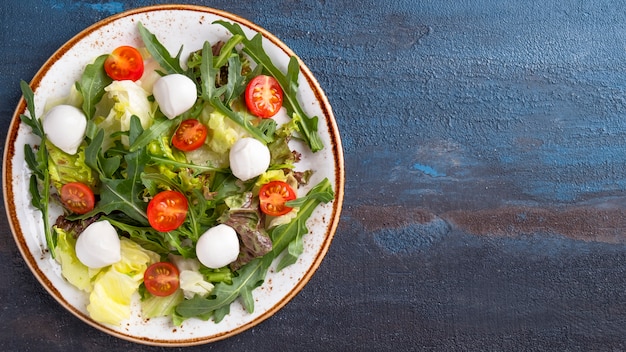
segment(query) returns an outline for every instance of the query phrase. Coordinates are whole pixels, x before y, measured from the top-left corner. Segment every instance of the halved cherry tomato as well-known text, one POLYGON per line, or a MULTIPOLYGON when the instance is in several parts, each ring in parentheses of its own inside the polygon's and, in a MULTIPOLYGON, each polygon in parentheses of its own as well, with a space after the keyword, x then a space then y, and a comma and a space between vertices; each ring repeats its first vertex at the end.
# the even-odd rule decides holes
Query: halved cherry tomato
POLYGON ((90 187, 80 182, 71 182, 61 186, 60 193, 61 200, 65 207, 71 211, 78 214, 84 214, 94 209, 95 201, 95 197, 93 192, 90 187))
POLYGON ((179 286, 179 271, 176 266, 169 262, 158 262, 149 266, 144 273, 144 283, 147 290, 152 295, 161 297, 168 296, 175 292, 179 286))
POLYGON ((180 226, 185 220, 188 209, 188 202, 186 197, 180 192, 168 190, 156 194, 147 206, 147 214, 150 225, 156 230, 162 232, 166 232, 174 230, 180 226))
POLYGON ((282 105, 283 99, 283 92, 277 80, 273 77, 265 75, 260 75, 253 78, 246 87, 245 96, 246 105, 252 114, 258 117, 265 118, 269 118, 273 116, 278 112, 282 105))
POLYGON ((136 81, 142 77, 144 70, 144 66, 143 59, 140 53, 136 48, 129 46, 121 46, 113 50, 113 51, 104 62, 104 69, 108 76, 114 80, 129 80, 136 81))
POLYGON ((261 187, 259 192, 260 206, 262 212, 268 215, 274 216, 278 216, 286 214, 292 210, 292 208, 285 205, 285 202, 296 199, 296 194, 289 184, 282 181, 272 181, 262 186, 261 187))
POLYGON ((178 149, 184 151, 192 151, 202 146, 206 139, 208 131, 207 127, 196 119, 187 119, 181 123, 175 132, 172 139, 172 144, 178 149))

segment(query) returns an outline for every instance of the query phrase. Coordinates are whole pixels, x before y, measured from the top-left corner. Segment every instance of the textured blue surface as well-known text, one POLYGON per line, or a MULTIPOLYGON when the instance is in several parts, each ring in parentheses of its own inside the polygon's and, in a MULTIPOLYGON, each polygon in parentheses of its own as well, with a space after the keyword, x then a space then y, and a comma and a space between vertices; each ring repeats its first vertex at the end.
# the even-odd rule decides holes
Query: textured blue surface
MULTIPOLYGON (((343 140, 347 177, 343 218, 326 259, 305 289, 276 315, 259 326, 225 341, 191 350, 372 351, 405 350, 450 351, 626 351, 626 102, 626 3, 617 0, 583 1, 462 1, 366 0, 344 1, 255 1, 195 1, 237 14, 265 27, 292 48, 316 75, 331 102, 343 140)), ((123 10, 156 3, 152 1, 104 1, 29 0, 0 5, 0 42, 3 58, 0 63, 0 132, 4 138, 19 95, 19 79, 30 79, 45 60, 68 39, 92 23, 123 10)), ((0 240, 0 262, 9 269, 2 274, 0 321, 0 350, 73 350, 106 351, 149 350, 104 335, 88 327, 63 310, 41 288, 24 265, 9 235, 7 220, 1 220, 5 235, 0 240)))

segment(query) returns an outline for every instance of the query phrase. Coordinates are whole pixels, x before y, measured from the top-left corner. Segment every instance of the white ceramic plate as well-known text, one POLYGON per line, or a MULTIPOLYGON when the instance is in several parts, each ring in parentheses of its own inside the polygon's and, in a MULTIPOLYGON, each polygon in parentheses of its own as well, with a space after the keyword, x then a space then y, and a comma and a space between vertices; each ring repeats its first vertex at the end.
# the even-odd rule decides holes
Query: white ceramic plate
MULTIPOLYGON (((338 223, 343 198, 344 176, 343 157, 339 133, 327 98, 308 68, 301 62, 300 89, 300 100, 306 112, 312 116, 319 115, 319 130, 326 148, 316 153, 304 152, 299 168, 313 168, 315 172, 311 186, 326 177, 330 180, 336 195, 333 202, 319 207, 308 222, 310 232, 305 238, 305 251, 296 263, 278 273, 271 269, 263 285, 254 291, 255 309, 253 313, 246 312, 238 301, 232 304, 231 313, 218 323, 190 318, 179 327, 173 326, 168 318, 142 320, 138 302, 133 303, 133 317, 119 326, 112 326, 92 321, 86 310, 86 295, 76 289, 62 278, 59 265, 52 259, 46 249, 41 214, 31 206, 28 185, 30 174, 24 160, 23 145, 38 143, 29 128, 20 122, 19 115, 25 112, 25 101, 21 100, 14 114, 6 142, 3 166, 4 174, 3 184, 5 204, 15 240, 24 259, 36 277, 50 294, 64 307, 87 324, 119 338, 150 345, 171 346, 197 345, 223 339, 255 326, 272 315, 297 294, 309 280, 327 252, 338 223)), ((141 8, 115 15, 91 26, 78 34, 59 49, 42 67, 30 83, 35 95, 36 115, 41 116, 47 99, 64 96, 79 77, 85 65, 99 55, 110 52, 119 45, 143 46, 137 27, 139 21, 154 34, 173 55, 183 46, 183 61, 189 52, 200 49, 206 39, 212 43, 228 37, 228 32, 221 26, 212 24, 216 19, 239 23, 250 37, 259 32, 263 34, 265 50, 279 68, 285 71, 290 56, 296 56, 287 46, 271 34, 253 23, 229 13, 200 6, 166 5, 141 8)))

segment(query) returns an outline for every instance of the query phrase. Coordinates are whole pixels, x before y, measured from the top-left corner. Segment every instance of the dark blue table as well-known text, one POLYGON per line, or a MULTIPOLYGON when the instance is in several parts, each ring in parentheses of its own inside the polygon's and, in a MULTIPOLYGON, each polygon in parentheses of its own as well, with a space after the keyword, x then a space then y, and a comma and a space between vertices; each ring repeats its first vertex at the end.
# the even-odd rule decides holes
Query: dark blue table
MULTIPOLYGON (((553 351, 626 351, 626 44, 626 3, 617 0, 583 1, 292 1, 230 1, 193 2, 235 13, 269 30, 293 49, 316 75, 334 108, 345 151, 346 191, 342 220, 328 255, 308 285, 276 315, 250 330, 226 340, 187 350, 198 351, 553 351)), ((138 351, 159 350, 112 338, 82 323, 53 300, 33 277, 18 252, 5 217, 0 218, 0 351, 138 351)), ((19 79, 30 80, 48 57, 67 40, 92 23, 124 10, 157 3, 153 1, 116 1, 22 0, 0 4, 0 137, 4 140, 15 107, 20 97, 19 79)))

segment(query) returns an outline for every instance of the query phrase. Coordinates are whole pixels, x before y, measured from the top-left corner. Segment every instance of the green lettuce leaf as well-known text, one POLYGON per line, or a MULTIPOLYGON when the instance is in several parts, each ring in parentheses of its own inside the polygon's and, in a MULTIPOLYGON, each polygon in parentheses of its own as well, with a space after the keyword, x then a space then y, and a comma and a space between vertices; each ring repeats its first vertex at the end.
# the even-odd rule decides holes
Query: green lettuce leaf
POLYGON ((144 249, 136 243, 123 237, 121 239, 121 251, 122 259, 118 262, 108 267, 104 268, 94 281, 93 288, 90 294, 87 310, 94 321, 118 325, 124 320, 130 318, 132 296, 138 289, 143 280, 143 275, 148 266, 153 263, 159 261, 160 257, 155 253, 144 249))
MULTIPOLYGON (((117 136, 121 136, 121 141, 124 146, 130 146, 127 136, 116 132, 124 132, 129 131, 130 127, 131 119, 134 116, 138 118, 144 130, 149 128, 153 123, 153 108, 152 104, 148 99, 149 93, 144 90, 141 86, 132 81, 127 80, 123 81, 115 81, 103 89, 107 92, 106 98, 112 102, 112 106, 107 117, 96 126, 107 131, 104 142, 103 149, 106 150, 113 144, 117 136)), ((168 128, 167 124, 163 127, 168 128)))
POLYGON ((258 203, 250 191, 236 197, 238 202, 230 202, 228 198, 225 202, 229 205, 229 209, 225 211, 217 222, 228 225, 236 231, 243 245, 240 249, 240 253, 236 261, 230 264, 231 267, 234 272, 253 259, 263 256, 272 250, 272 242, 263 225, 258 203))
POLYGON ((71 233, 68 233, 61 228, 55 227, 55 229, 57 236, 56 258, 55 258, 61 267, 61 274, 67 281, 81 290, 86 292, 90 292, 93 286, 92 283, 93 278, 99 273, 101 269, 91 269, 80 262, 75 253, 76 240, 71 233))
POLYGON ((141 306, 142 318, 147 319, 154 318, 164 316, 168 316, 172 315, 175 311, 176 306, 184 300, 183 292, 180 290, 176 290, 173 294, 164 297, 154 296, 151 295, 143 300, 142 299, 141 306))
POLYGON ((71 182, 80 182, 86 184, 93 190, 98 182, 97 173, 85 163, 85 147, 81 146, 76 154, 72 155, 66 153, 47 141, 46 142, 46 147, 48 151, 48 167, 52 184, 59 190, 65 184, 71 182))

